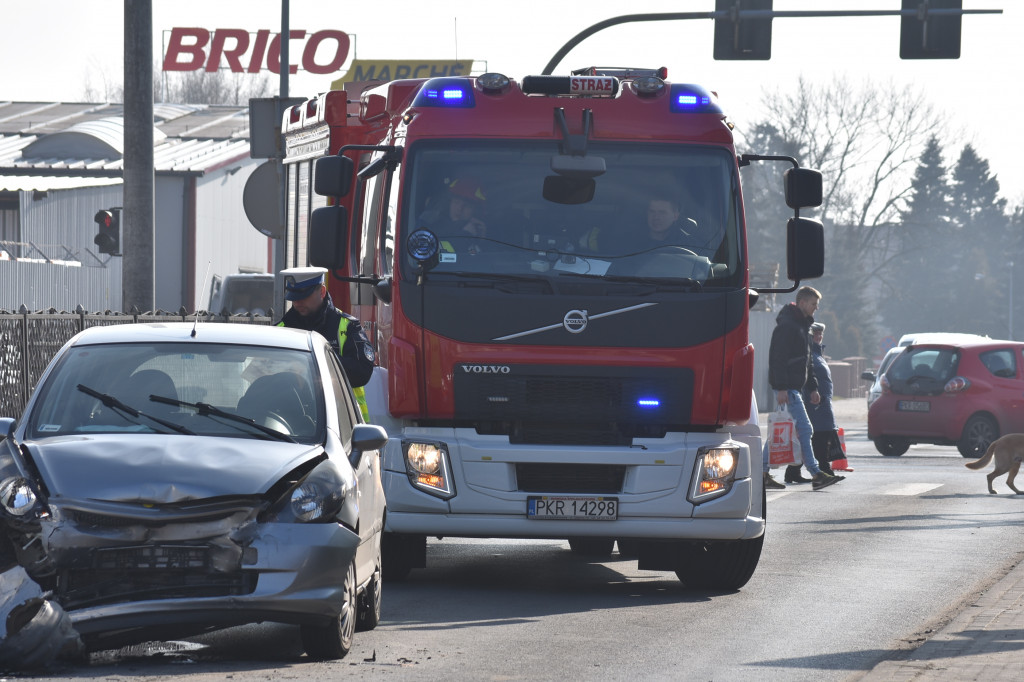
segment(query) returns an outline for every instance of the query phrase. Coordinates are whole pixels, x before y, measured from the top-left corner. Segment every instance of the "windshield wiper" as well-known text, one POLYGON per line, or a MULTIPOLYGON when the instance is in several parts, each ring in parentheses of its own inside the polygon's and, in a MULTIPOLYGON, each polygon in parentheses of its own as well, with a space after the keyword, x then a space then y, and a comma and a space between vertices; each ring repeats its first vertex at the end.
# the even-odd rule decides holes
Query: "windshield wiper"
POLYGON ((195 409, 199 416, 216 416, 240 423, 257 429, 263 433, 277 440, 295 443, 295 439, 288 435, 259 423, 251 418, 226 411, 207 403, 199 402, 194 403, 166 397, 153 395, 150 399, 163 403, 195 409))
MULTIPOLYGON (((82 384, 77 384, 77 389, 101 401, 103 405, 120 411, 136 418, 145 417, 175 432, 186 435, 196 435, 194 432, 183 426, 146 413, 124 403, 109 394, 102 393, 82 384)), ((148 399, 160 402, 164 400, 161 396, 150 395, 148 399)))
POLYGON ((639 285, 656 285, 690 289, 691 290, 702 291, 704 287, 704 282, 688 277, 657 277, 614 275, 602 275, 587 273, 561 272, 560 277, 576 277, 590 279, 597 281, 622 282, 633 283, 639 285))

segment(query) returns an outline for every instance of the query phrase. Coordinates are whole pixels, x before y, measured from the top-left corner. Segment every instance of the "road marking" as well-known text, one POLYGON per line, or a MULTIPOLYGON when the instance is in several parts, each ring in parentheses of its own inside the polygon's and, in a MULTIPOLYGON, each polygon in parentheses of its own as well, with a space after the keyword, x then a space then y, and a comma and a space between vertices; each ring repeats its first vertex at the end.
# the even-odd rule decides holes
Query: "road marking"
POLYGON ((942 486, 944 484, 924 483, 913 483, 899 486, 884 491, 881 493, 887 495, 908 496, 919 495, 942 486))

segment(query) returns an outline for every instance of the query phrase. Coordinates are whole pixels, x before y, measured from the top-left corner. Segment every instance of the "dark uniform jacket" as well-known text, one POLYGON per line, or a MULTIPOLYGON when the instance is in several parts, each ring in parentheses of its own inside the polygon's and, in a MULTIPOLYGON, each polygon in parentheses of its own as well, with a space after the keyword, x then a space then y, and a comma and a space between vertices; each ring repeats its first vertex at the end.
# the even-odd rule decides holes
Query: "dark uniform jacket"
POLYGON ((343 313, 335 308, 328 293, 318 311, 306 319, 293 308, 285 314, 280 324, 286 327, 315 331, 319 333, 328 340, 340 359, 349 381, 354 388, 363 386, 370 380, 374 367, 374 352, 358 320, 353 316, 343 313), (348 321, 345 331, 344 347, 339 347, 339 332, 343 319, 348 321))
POLYGON ((816 380, 817 389, 820 396, 820 403, 811 405, 809 394, 813 389, 805 388, 805 404, 814 432, 832 431, 837 428, 832 404, 833 392, 833 382, 829 366, 823 354, 822 346, 811 341, 813 375, 816 380))
POLYGON ((810 347, 812 340, 809 334, 810 325, 814 322, 813 317, 805 316, 795 303, 789 303, 780 310, 770 344, 769 357, 769 384, 773 390, 806 390, 811 393, 819 388, 812 369, 810 347))

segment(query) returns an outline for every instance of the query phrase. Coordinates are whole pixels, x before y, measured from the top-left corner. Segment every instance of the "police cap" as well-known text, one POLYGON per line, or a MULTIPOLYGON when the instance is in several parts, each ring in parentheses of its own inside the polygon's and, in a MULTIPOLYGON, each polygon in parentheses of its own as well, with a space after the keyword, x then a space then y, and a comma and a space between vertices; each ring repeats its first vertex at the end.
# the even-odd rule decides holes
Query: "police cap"
POLYGON ((311 295, 324 281, 327 270, 321 267, 298 267, 282 270, 280 274, 284 277, 285 299, 290 301, 301 300, 311 295))

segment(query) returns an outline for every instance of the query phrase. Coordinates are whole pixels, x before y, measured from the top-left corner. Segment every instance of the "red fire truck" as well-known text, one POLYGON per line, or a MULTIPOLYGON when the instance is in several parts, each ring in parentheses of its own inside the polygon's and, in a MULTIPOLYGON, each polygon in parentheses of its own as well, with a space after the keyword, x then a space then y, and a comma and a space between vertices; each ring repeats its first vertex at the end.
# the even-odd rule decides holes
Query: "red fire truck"
POLYGON ((356 92, 330 92, 293 107, 284 114, 289 221, 296 237, 288 245, 289 264, 327 266, 334 302, 362 319, 377 350, 378 367, 366 392, 372 419, 392 435, 383 456, 387 510, 383 566, 386 577, 401 578, 426 562, 426 538, 469 537, 567 539, 573 552, 606 557, 614 550, 638 560, 640 569, 673 571, 689 586, 735 589, 747 583, 759 560, 766 525, 760 439, 753 396, 753 348, 748 339, 748 312, 759 293, 750 289, 739 165, 766 160, 788 162, 783 185, 794 215, 787 224, 788 276, 795 283, 822 274, 822 224, 799 216, 799 210, 821 204, 821 175, 788 157, 736 155, 731 128, 714 95, 700 86, 668 82, 665 70, 588 69, 565 76, 528 76, 516 81, 501 74, 395 81, 356 92))

